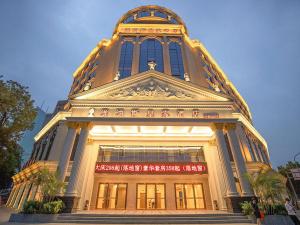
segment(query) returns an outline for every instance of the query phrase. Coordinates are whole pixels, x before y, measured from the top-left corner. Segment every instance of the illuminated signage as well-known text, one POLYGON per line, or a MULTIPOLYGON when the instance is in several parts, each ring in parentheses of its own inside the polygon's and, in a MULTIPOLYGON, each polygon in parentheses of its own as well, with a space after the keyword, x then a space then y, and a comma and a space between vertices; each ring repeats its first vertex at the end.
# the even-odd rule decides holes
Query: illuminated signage
POLYGON ((162 173, 171 174, 179 174, 177 173, 186 174, 207 174, 207 167, 206 163, 150 163, 127 163, 119 162, 121 163, 116 163, 96 162, 95 173, 137 173, 148 174, 146 173, 155 174, 164 174, 162 173))

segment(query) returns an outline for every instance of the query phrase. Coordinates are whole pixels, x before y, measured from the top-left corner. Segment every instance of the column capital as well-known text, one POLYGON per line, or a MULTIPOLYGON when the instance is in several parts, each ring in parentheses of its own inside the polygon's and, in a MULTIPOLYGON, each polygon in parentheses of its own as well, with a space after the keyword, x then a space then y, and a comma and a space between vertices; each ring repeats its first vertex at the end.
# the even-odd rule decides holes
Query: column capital
POLYGON ((90 122, 80 122, 79 124, 78 122, 78 126, 81 128, 84 128, 91 129, 92 125, 92 123, 90 122))
POLYGON ((225 124, 225 129, 228 130, 232 130, 236 129, 236 124, 234 123, 229 123, 225 124))
POLYGON ((213 131, 218 130, 222 130, 224 128, 224 124, 222 123, 214 123, 210 126, 213 131))
POLYGON ((76 122, 72 122, 68 121, 65 123, 68 128, 70 128, 77 129, 79 124, 76 122))

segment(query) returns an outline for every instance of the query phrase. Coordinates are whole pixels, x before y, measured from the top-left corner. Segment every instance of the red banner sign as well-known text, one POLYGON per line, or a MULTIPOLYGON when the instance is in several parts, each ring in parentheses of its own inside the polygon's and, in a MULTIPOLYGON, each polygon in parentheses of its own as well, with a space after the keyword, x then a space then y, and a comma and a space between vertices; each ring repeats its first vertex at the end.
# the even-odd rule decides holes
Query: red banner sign
POLYGON ((147 173, 164 174, 162 173, 171 174, 176 174, 180 173, 191 174, 203 174, 207 173, 207 167, 206 163, 121 163, 123 162, 118 163, 114 163, 96 162, 95 172, 100 173, 143 173, 143 174, 147 173))

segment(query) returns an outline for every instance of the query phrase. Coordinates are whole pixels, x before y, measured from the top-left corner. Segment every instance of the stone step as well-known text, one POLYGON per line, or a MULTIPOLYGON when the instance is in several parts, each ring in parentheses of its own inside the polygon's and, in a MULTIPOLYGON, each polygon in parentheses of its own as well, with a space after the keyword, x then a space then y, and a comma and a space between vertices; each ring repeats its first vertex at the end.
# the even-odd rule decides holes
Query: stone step
POLYGON ((110 214, 90 213, 92 214, 84 213, 63 213, 58 216, 63 217, 71 216, 90 217, 140 217, 138 218, 145 217, 220 217, 218 216, 225 217, 240 216, 244 217, 245 216, 241 213, 223 213, 215 214, 211 213, 203 214, 195 214, 197 213, 191 214, 129 214, 125 213, 121 214, 110 214))
POLYGON ((251 220, 240 214, 206 214, 202 215, 192 214, 188 215, 184 214, 170 215, 127 215, 89 214, 62 214, 57 217, 57 222, 62 223, 69 223, 100 224, 217 224, 240 223, 251 223, 251 220))
POLYGON ((58 223, 74 224, 78 223, 79 224, 211 224, 209 225, 218 224, 236 224, 234 223, 241 224, 250 224, 251 220, 246 219, 230 220, 184 220, 180 221, 176 220, 163 220, 165 221, 157 220, 113 220, 109 219, 111 220, 60 220, 54 221, 58 223))

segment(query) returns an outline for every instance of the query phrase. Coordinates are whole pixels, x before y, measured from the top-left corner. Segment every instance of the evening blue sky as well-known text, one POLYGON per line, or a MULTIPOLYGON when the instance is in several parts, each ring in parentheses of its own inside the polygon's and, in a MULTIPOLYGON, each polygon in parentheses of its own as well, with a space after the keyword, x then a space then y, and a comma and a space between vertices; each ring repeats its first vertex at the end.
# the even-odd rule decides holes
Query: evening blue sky
POLYGON ((72 82, 72 74, 85 58, 101 39, 111 37, 114 28, 119 18, 130 9, 143 5, 153 4, 167 7, 175 12, 185 21, 191 38, 200 40, 207 48, 247 102, 252 113, 254 125, 265 138, 268 143, 273 166, 277 166, 293 159, 294 155, 300 151, 300 122, 299 118, 300 112, 299 88, 300 78, 300 0, 255 0, 232 1, 172 0, 157 1, 109 0, 105 1, 95 0, 63 0, 40 1, 34 0, 21 1, 13 0, 0 0, 0 73, 6 80, 13 79, 28 87, 37 105, 41 105, 44 100, 44 109, 48 108, 48 112, 52 112, 57 100, 66 99, 72 82))

